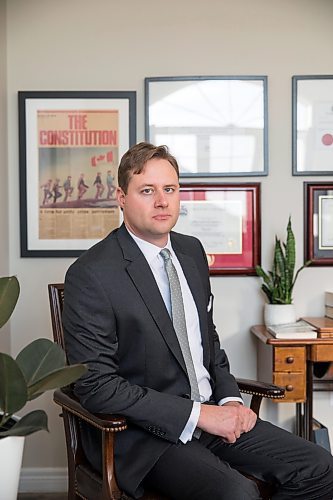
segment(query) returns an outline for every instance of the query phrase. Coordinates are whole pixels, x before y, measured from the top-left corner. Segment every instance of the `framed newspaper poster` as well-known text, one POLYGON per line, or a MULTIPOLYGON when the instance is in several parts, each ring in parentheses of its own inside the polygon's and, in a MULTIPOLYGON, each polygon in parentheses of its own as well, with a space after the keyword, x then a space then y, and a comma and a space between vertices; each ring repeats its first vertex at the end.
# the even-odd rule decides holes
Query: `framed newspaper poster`
POLYGON ((310 260, 312 266, 333 266, 333 182, 324 183, 322 182, 304 182, 305 211, 304 222, 304 232, 305 236, 304 247, 305 261, 310 260))
POLYGON ((179 232, 195 236, 200 239, 204 247, 207 257, 211 275, 256 275, 255 266, 260 264, 261 252, 260 183, 214 184, 181 184, 180 195, 181 199, 179 219, 174 229, 179 232))
POLYGON ((128 92, 98 91, 43 91, 21 91, 19 95, 19 138, 21 257, 75 257, 104 237, 113 229, 120 225, 121 213, 116 201, 117 171, 120 158, 130 146, 136 142, 136 94, 133 90, 128 92))
POLYGON ((154 144, 166 144, 179 161, 181 177, 215 177, 264 176, 268 174, 268 127, 267 76, 184 76, 182 77, 153 77, 145 79, 145 138, 154 144))
POLYGON ((333 75, 310 75, 308 76, 293 76, 292 81, 292 153, 293 175, 317 175, 328 176, 333 174, 333 75))

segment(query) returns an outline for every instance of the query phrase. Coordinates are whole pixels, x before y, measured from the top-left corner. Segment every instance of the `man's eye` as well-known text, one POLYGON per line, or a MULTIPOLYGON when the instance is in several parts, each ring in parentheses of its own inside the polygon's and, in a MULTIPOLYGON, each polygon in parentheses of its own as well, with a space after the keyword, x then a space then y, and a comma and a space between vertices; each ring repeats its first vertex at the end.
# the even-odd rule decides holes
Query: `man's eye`
POLYGON ((152 188, 146 188, 142 190, 142 193, 145 194, 151 194, 152 192, 152 188))
POLYGON ((168 193, 172 193, 176 190, 172 187, 167 187, 166 189, 165 187, 165 192, 168 193))

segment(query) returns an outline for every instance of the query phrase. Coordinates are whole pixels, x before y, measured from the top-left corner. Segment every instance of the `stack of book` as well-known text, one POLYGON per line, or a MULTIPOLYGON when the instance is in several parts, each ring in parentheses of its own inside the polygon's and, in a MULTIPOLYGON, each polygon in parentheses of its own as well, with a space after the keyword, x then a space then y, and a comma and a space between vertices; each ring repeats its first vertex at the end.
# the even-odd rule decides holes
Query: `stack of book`
POLYGON ((294 323, 267 326, 267 330, 276 338, 281 339, 310 339, 317 338, 317 330, 314 326, 303 320, 300 320, 294 323))
POLYGON ((331 319, 333 319, 333 292, 331 292, 327 291, 326 293, 325 291, 325 316, 331 319))

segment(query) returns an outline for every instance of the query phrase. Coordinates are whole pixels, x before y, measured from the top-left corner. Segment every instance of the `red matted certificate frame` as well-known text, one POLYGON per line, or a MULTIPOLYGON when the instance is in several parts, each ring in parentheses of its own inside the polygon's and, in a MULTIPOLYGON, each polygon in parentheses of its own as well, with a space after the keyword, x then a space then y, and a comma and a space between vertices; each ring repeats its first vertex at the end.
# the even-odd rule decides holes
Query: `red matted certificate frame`
POLYGON ((311 260, 310 266, 333 266, 333 182, 321 183, 323 182, 305 182, 304 185, 305 212, 304 217, 304 247, 305 261, 311 260))
POLYGON ((239 183, 229 184, 193 183, 181 185, 180 192, 181 203, 179 219, 174 229, 178 232, 192 235, 200 239, 206 252, 211 275, 256 275, 255 266, 260 264, 261 250, 260 183, 239 183))

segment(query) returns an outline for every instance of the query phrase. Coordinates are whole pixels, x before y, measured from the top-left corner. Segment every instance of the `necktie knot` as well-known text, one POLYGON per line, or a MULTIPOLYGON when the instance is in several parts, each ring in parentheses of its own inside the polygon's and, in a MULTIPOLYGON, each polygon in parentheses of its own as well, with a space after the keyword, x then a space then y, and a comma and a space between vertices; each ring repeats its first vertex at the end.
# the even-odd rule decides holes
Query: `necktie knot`
POLYGON ((171 254, 169 249, 165 248, 163 248, 160 252, 160 254, 165 262, 171 259, 171 254))

